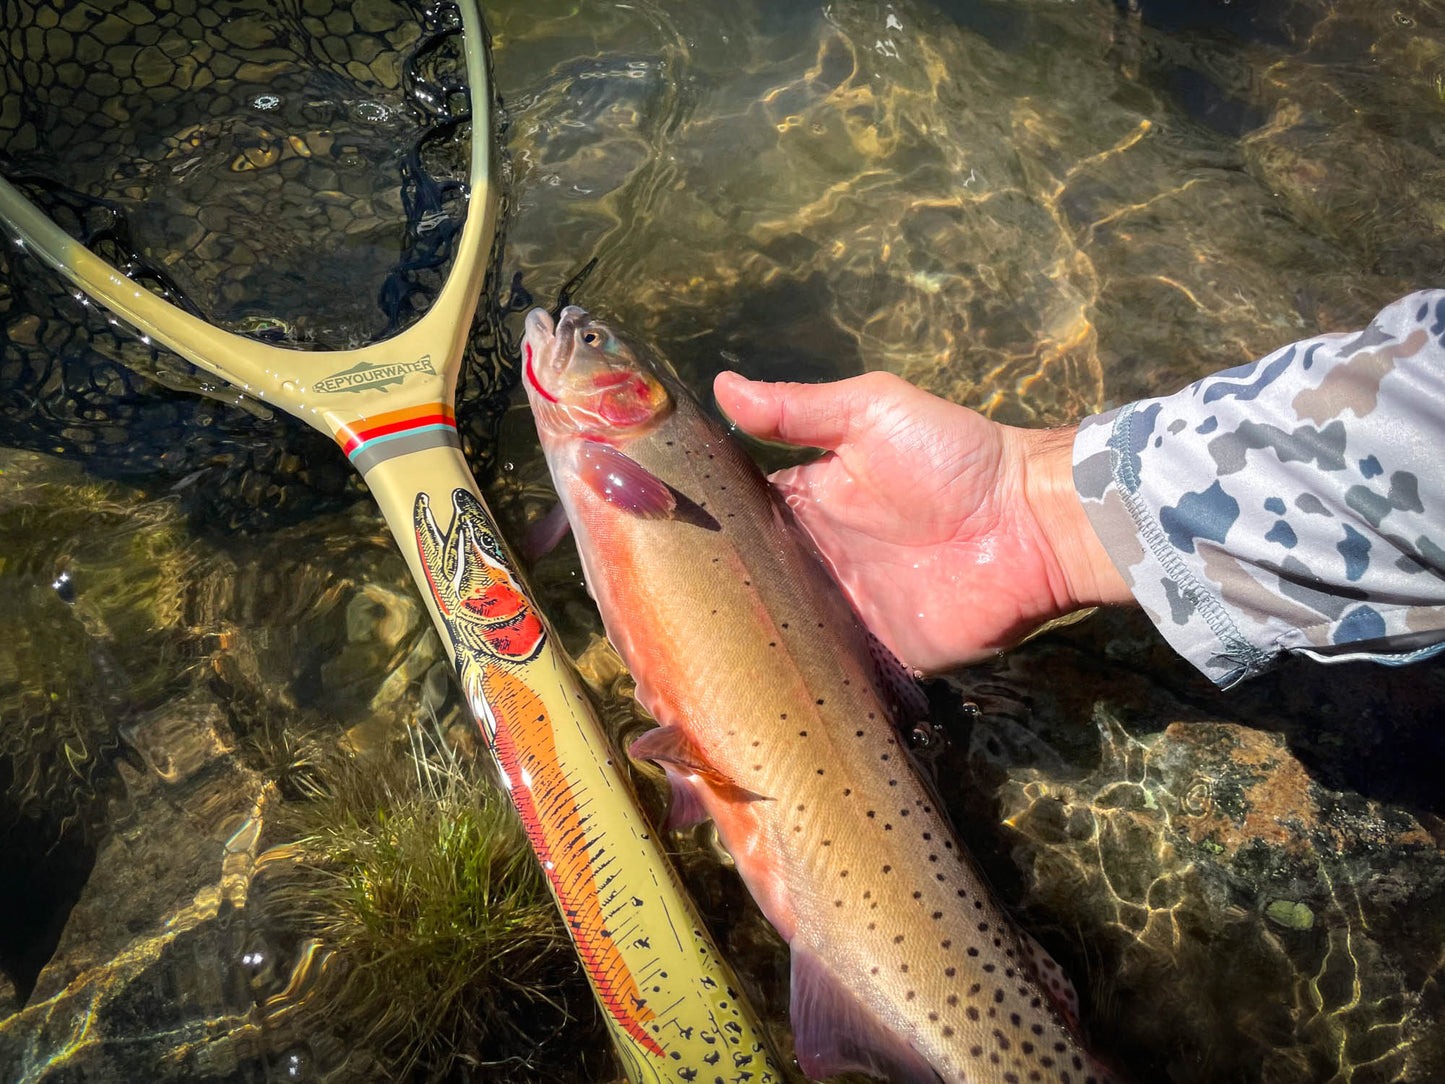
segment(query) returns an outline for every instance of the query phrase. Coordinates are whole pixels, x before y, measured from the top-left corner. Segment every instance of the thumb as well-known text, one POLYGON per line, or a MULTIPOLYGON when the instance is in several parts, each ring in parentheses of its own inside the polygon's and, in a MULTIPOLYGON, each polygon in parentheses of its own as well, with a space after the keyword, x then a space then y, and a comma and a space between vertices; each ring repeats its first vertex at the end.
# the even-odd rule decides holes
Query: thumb
POLYGON ((833 450, 845 441, 856 422, 855 412, 861 411, 867 399, 854 394, 854 379, 821 384, 753 382, 734 372, 724 370, 714 381, 714 393, 719 407, 740 429, 757 438, 833 450))

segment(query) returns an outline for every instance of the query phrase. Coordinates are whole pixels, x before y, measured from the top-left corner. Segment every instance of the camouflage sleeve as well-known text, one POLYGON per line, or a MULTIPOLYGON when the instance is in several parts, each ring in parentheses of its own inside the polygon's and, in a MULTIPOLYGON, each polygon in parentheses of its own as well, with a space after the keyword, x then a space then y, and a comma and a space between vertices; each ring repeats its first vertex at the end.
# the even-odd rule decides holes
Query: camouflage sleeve
POLYGON ((1174 395, 1131 403, 1082 423, 1074 444, 1074 480, 1091 522, 1136 597, 1171 645, 1222 687, 1265 670, 1284 652, 1301 652, 1326 661, 1361 658, 1394 664, 1413 661, 1445 647, 1445 473, 1437 467, 1445 444, 1445 291, 1427 291, 1394 302, 1360 333, 1321 335, 1283 348, 1253 364, 1208 376, 1174 395))

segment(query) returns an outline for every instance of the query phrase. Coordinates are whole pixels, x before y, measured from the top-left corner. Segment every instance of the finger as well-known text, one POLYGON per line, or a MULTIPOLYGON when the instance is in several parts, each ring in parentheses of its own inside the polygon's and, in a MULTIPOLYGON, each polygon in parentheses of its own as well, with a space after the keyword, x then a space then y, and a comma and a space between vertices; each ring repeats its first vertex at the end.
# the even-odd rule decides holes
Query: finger
POLYGON ((861 412, 867 401, 856 386, 858 378, 823 384, 777 383, 750 381, 736 373, 724 371, 715 378, 714 393, 719 407, 741 429, 759 439, 780 441, 791 444, 834 449, 846 440, 861 418, 861 412))

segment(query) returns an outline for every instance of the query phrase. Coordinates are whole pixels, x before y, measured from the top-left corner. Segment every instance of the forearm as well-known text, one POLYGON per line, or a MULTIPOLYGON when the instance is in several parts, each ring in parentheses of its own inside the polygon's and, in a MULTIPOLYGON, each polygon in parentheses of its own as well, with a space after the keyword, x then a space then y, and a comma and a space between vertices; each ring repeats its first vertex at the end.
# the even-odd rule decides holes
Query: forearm
POLYGON ((1005 434, 1022 466, 1022 491, 1049 557, 1053 612, 1060 615, 1083 607, 1134 602, 1133 595, 1090 522, 1073 479, 1073 449, 1076 431, 1075 427, 1042 430, 1008 429, 1005 434))
POLYGON ((1221 686, 1267 669, 1284 652, 1303 652, 1325 661, 1354 657, 1402 663, 1437 649, 1445 637, 1445 493, 1436 464, 1445 436, 1445 291, 1414 295, 1386 308, 1362 333, 1321 336, 1284 347, 1258 362, 1206 378, 1171 396, 1130 404, 1081 424, 1074 438, 1074 485, 1094 532, 1131 591, 1172 646, 1221 686))

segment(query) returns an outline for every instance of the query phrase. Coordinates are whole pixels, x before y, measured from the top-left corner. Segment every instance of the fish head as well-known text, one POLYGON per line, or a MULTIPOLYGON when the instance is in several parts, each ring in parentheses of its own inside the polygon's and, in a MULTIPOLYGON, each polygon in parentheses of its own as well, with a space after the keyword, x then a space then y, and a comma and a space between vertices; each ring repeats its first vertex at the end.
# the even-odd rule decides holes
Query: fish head
POLYGON ((555 321, 545 309, 537 308, 528 313, 523 347, 524 383, 540 430, 545 437, 575 436, 614 444, 648 432, 667 416, 673 405, 672 396, 647 362, 607 324, 576 306, 566 306, 555 321))

